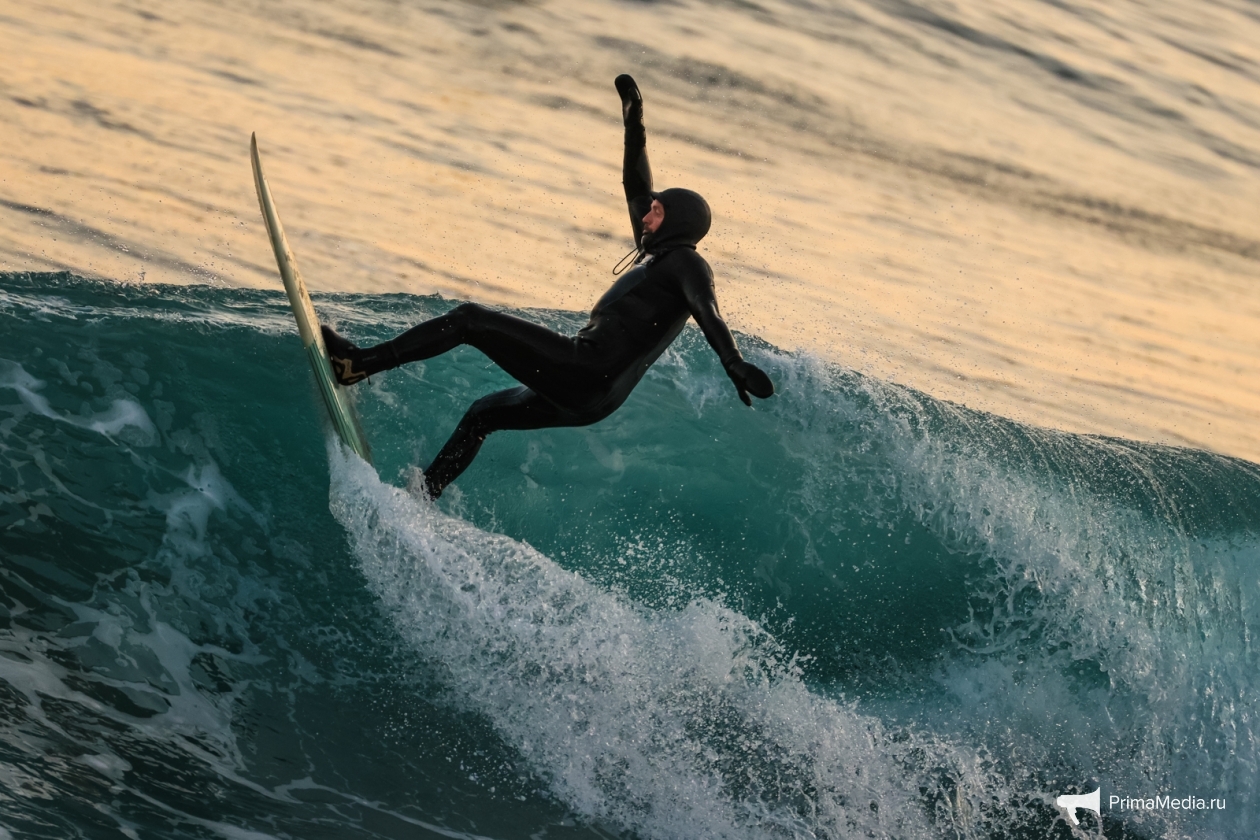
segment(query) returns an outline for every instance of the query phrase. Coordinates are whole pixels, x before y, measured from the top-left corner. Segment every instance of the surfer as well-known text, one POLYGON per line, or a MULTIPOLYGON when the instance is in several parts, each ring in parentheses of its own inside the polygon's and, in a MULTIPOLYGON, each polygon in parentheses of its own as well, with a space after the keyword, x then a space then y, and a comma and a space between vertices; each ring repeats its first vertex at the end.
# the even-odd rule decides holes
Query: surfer
POLYGON ((481 351, 522 385, 485 396, 473 403, 424 475, 427 492, 434 499, 470 465, 487 436, 495 431, 587 426, 605 418, 624 402, 648 369, 680 334, 688 319, 694 317, 746 405, 752 406, 750 395, 765 399, 774 393, 773 383, 763 371, 743 359, 718 309, 710 266, 695 249, 712 224, 706 199, 691 190, 674 188, 655 193, 647 155, 642 96, 630 75, 620 75, 614 82, 622 102, 624 129, 623 183, 636 247, 626 258, 633 264, 595 304, 588 324, 572 337, 474 303, 465 303, 373 348, 359 348, 326 326, 323 334, 335 374, 342 385, 353 385, 372 374, 442 354, 464 343, 481 351))

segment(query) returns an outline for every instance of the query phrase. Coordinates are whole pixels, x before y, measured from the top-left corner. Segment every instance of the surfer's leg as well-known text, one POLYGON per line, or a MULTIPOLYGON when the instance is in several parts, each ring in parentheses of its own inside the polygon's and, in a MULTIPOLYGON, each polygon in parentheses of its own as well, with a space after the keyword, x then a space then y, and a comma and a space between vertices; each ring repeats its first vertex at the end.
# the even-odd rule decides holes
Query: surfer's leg
POLYGON ((521 383, 559 403, 579 405, 590 400, 592 378, 578 359, 574 340, 537 324, 472 303, 465 303, 443 315, 425 322, 389 341, 371 348, 359 349, 326 327, 324 334, 338 379, 343 385, 352 384, 370 375, 408 363, 435 357, 463 344, 475 347, 521 383))
POLYGON ((494 393, 481 398, 470 407, 445 445, 424 473, 427 492, 433 500, 439 497, 447 485, 458 477, 474 460, 487 436, 493 432, 504 430, 530 430, 544 428, 587 425, 601 418, 596 415, 582 415, 562 410, 527 387, 518 387, 494 393))

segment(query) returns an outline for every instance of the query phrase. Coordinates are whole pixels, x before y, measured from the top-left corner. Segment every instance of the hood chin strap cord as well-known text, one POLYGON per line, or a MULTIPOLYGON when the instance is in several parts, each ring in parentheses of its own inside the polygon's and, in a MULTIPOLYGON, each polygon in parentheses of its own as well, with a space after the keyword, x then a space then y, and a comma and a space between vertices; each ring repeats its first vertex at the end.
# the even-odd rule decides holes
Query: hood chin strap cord
POLYGON ((616 276, 635 264, 640 254, 643 254, 641 247, 637 245, 621 259, 612 270, 612 274, 616 276))

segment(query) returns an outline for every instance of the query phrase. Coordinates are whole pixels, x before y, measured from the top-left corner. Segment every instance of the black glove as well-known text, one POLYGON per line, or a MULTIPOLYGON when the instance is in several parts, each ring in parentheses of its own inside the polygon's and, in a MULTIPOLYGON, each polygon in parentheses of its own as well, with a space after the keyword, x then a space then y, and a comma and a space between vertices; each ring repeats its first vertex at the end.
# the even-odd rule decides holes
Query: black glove
POLYGON ((643 100, 637 85, 632 77, 626 73, 617 77, 614 83, 622 101, 623 115, 623 121, 626 126, 642 124, 643 112, 643 100))
POLYGON ((739 392, 740 399, 748 406, 752 405, 749 394, 764 400, 774 394, 774 386, 768 375, 754 365, 742 360, 737 360, 726 367, 726 371, 739 392))

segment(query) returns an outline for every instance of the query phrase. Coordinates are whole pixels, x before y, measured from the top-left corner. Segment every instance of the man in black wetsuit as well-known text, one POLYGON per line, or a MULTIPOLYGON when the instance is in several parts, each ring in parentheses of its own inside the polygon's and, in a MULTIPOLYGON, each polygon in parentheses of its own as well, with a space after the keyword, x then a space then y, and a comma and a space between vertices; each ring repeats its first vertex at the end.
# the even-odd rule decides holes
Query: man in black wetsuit
POLYGON ((694 317, 719 358, 745 404, 751 406, 750 395, 765 399, 775 392, 766 373, 744 360, 718 310, 710 266, 696 251, 696 244, 707 234, 712 220, 707 202, 695 192, 678 188, 653 193, 640 92, 631 76, 621 75, 614 81, 622 102, 625 131, 623 182, 636 244, 635 265, 618 279, 593 308, 589 323, 574 337, 563 336, 541 326, 467 302, 376 347, 360 349, 325 326, 324 337, 337 379, 347 386, 375 373, 439 355, 465 343, 478 349, 523 385, 482 397, 473 404, 425 473, 426 491, 434 499, 470 465, 488 434, 496 431, 585 426, 606 418, 624 402, 647 370, 682 331, 689 317, 694 317))

